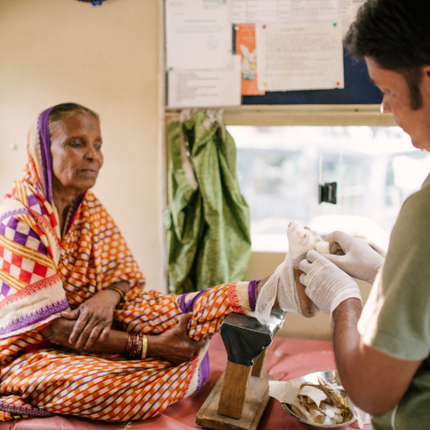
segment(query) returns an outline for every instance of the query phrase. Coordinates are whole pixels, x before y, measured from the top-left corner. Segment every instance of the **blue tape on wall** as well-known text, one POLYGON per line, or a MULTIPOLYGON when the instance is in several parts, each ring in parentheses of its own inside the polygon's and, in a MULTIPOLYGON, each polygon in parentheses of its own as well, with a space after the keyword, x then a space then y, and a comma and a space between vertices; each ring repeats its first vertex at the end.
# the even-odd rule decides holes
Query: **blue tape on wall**
POLYGON ((369 78, 366 66, 364 60, 357 61, 353 59, 350 53, 345 48, 344 53, 344 71, 345 89, 319 90, 297 91, 275 92, 268 92, 263 96, 242 96, 242 105, 264 104, 268 105, 301 104, 379 104, 382 99, 381 91, 373 85, 369 78))
POLYGON ((94 6, 98 6, 103 4, 104 1, 107 1, 105 0, 77 0, 83 2, 90 3, 94 6))

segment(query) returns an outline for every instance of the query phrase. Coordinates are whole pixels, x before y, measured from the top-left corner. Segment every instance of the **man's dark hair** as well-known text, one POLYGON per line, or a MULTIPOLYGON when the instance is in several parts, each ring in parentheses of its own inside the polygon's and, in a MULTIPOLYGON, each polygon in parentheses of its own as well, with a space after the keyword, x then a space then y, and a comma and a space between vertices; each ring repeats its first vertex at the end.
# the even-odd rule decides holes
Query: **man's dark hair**
POLYGON ((403 74, 409 87, 412 109, 419 109, 422 105, 422 98, 420 90, 420 84, 422 76, 422 67, 430 64, 430 2, 426 0, 369 0, 359 10, 355 21, 351 26, 345 38, 345 45, 357 59, 367 56, 373 59, 380 67, 403 74))

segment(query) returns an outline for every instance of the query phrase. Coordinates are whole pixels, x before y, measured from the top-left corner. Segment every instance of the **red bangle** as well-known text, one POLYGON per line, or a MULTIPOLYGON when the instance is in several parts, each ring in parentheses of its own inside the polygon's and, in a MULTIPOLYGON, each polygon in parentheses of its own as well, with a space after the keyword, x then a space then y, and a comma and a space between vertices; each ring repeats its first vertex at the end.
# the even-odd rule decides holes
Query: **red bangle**
POLYGON ((143 350, 144 339, 143 335, 141 335, 137 333, 130 333, 125 354, 129 359, 141 359, 143 350))
POLYGON ((127 344, 125 354, 128 357, 130 354, 132 348, 133 340, 133 335, 130 333, 129 335, 127 344))
POLYGON ((138 340, 134 354, 134 358, 137 359, 141 359, 142 350, 143 342, 143 337, 140 335, 138 335, 138 340))
POLYGON ((129 358, 132 359, 134 359, 135 352, 136 346, 138 342, 138 334, 133 334, 133 341, 132 348, 130 352, 129 358))

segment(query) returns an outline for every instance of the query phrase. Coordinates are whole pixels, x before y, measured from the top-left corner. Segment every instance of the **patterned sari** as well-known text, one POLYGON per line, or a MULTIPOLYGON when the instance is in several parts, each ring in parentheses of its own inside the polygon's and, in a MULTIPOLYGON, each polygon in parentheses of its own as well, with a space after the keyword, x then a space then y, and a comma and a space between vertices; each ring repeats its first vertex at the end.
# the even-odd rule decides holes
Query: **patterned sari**
POLYGON ((209 343, 189 361, 178 365, 154 357, 131 361, 118 354, 93 354, 79 353, 48 343, 39 331, 60 316, 62 311, 75 308, 101 290, 116 282, 125 281, 133 288, 125 295, 125 302, 114 311, 114 323, 122 330, 156 335, 176 325, 182 313, 192 312, 189 328, 189 338, 200 340, 217 332, 224 317, 231 312, 248 312, 255 308, 255 282, 228 283, 199 292, 178 296, 174 294, 164 295, 156 291, 143 291, 144 278, 125 241, 110 215, 90 191, 78 197, 71 208, 63 237, 60 232, 57 210, 52 198, 52 178, 48 121, 52 108, 43 112, 28 136, 28 161, 22 181, 16 182, 12 191, 0 208, 0 421, 37 416, 49 416, 53 414, 69 414, 98 420, 115 421, 142 420, 159 414, 168 406, 192 394, 206 380, 209 371, 207 353, 209 343))

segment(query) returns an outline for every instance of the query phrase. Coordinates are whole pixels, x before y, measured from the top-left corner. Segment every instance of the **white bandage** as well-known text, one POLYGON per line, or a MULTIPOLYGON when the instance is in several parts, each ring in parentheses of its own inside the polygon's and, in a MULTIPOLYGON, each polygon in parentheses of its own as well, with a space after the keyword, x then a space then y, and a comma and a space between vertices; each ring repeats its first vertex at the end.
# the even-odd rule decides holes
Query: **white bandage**
POLYGON ((293 269, 298 269, 300 261, 304 259, 308 251, 314 249, 316 244, 322 240, 315 232, 301 227, 296 222, 291 222, 287 229, 287 235, 289 243, 289 250, 284 261, 278 267, 262 288, 259 293, 257 301, 255 315, 261 324, 269 325, 270 319, 270 314, 277 297, 280 308, 286 311, 293 312, 302 315, 299 298, 297 292, 293 269))

